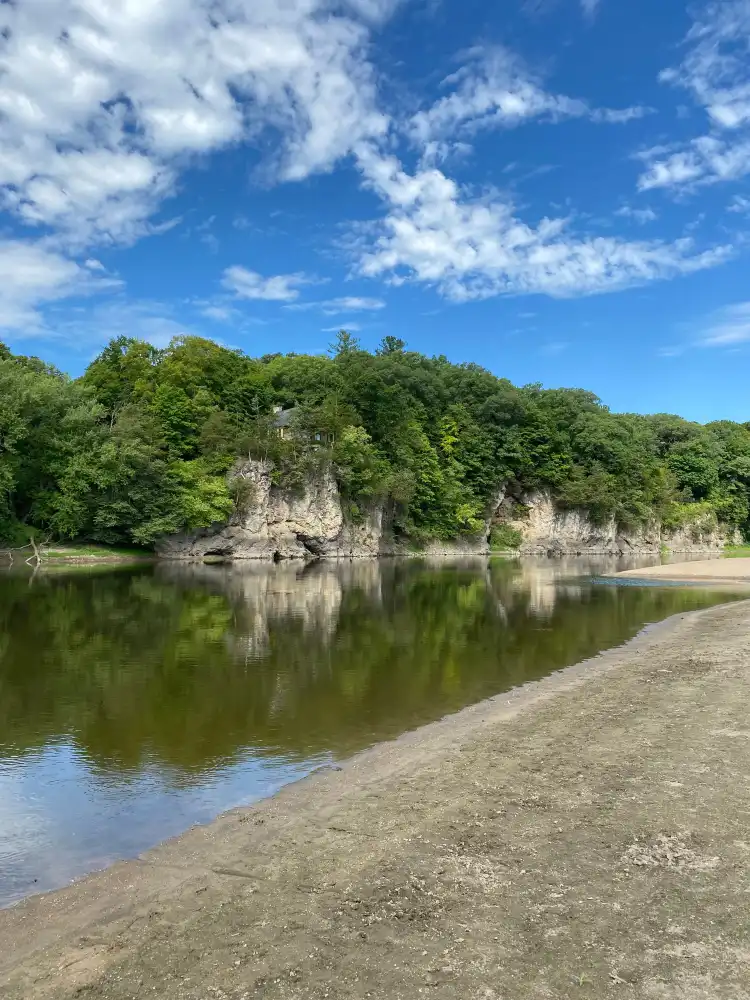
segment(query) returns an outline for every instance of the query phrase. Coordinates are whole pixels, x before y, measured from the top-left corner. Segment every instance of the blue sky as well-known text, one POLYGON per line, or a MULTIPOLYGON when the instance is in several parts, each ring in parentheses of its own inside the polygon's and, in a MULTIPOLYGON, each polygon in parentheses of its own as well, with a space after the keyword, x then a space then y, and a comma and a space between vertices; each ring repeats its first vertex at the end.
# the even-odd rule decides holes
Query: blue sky
POLYGON ((0 4, 0 335, 14 350, 38 354, 77 375, 110 337, 125 333, 165 345, 173 335, 196 332, 256 355, 272 351, 322 351, 343 325, 373 348, 386 332, 403 337, 413 349, 479 363, 514 381, 587 387, 616 410, 673 411, 695 419, 749 419, 750 315, 748 224, 750 212, 750 0, 688 3, 680 0, 250 0, 19 0, 0 4))

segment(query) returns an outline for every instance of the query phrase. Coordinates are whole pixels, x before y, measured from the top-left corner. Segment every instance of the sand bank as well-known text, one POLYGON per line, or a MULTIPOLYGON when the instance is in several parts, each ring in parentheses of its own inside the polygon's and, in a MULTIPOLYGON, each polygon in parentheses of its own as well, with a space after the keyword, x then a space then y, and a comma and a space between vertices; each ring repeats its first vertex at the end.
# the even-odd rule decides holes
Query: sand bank
POLYGON ((722 558, 669 564, 641 569, 624 571, 615 575, 619 577, 668 581, 719 583, 730 583, 745 582, 750 584, 750 558, 722 559, 722 558))

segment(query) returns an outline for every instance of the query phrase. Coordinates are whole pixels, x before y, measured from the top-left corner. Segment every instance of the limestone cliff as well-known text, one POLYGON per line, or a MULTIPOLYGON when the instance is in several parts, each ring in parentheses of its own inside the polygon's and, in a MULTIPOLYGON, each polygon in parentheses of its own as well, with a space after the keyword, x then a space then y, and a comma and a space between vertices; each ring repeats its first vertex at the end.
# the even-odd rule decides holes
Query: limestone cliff
POLYGON ((705 552, 720 551, 727 542, 736 540, 720 527, 714 516, 705 514, 675 530, 666 529, 656 520, 635 529, 624 529, 612 518, 600 524, 595 523, 585 510, 560 508, 547 491, 524 495, 520 500, 504 500, 498 508, 494 519, 517 530, 523 538, 519 551, 523 554, 582 555, 658 553, 664 548, 676 553, 705 552))
MULTIPOLYGON (((174 559, 200 559, 211 556, 239 559, 273 560, 307 558, 349 559, 412 554, 406 547, 395 542, 388 531, 382 507, 373 507, 359 523, 350 523, 344 518, 340 494, 332 471, 323 472, 309 479, 304 490, 297 493, 276 486, 272 480, 272 465, 252 460, 237 464, 231 475, 245 484, 246 502, 243 509, 236 509, 229 522, 195 532, 165 537, 156 548, 162 557, 174 559)), ((425 556, 487 554, 488 521, 486 530, 481 536, 448 542, 433 542, 421 551, 425 556)))
MULTIPOLYGON (((374 507, 359 523, 351 524, 345 519, 338 487, 331 470, 312 477, 298 494, 273 484, 271 464, 257 461, 240 462, 231 474, 243 483, 246 500, 228 522, 204 530, 164 538, 158 546, 159 555, 174 559, 202 559, 209 556, 265 560, 324 558, 346 559, 415 554, 391 537, 382 507, 374 507)), ((433 542, 419 553, 425 555, 487 555, 491 522, 504 523, 517 530, 522 538, 519 552, 525 555, 548 555, 655 554, 665 547, 674 552, 708 552, 720 550, 728 539, 713 518, 706 516, 674 532, 665 531, 656 521, 636 530, 622 531, 613 519, 596 525, 585 510, 564 510, 557 506, 549 493, 541 492, 507 499, 503 490, 496 499, 494 514, 481 535, 449 542, 433 542)))
POLYGON ((201 558, 213 555, 242 559, 278 559, 318 557, 345 558, 376 556, 380 554, 382 535, 382 511, 377 508, 356 525, 345 523, 339 492, 331 471, 309 479, 304 490, 298 493, 275 486, 271 478, 272 466, 268 463, 252 460, 239 464, 233 471, 233 476, 247 484, 245 509, 236 509, 228 523, 192 533, 165 537, 158 547, 159 555, 171 558, 201 558))

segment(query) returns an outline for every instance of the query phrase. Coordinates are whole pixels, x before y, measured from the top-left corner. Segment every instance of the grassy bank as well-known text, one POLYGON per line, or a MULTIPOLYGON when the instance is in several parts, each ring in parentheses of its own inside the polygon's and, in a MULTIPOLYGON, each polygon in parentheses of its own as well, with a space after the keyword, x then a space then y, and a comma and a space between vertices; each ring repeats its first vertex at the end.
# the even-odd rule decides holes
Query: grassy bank
MULTIPOLYGON (((91 544, 71 545, 56 544, 38 546, 40 564, 89 563, 116 563, 149 561, 157 558, 152 550, 142 548, 122 548, 91 544)), ((0 550, 0 558, 22 564, 28 560, 35 565, 36 556, 31 545, 21 548, 0 550)))
POLYGON ((723 556, 725 558, 750 558, 750 544, 737 546, 727 546, 724 551, 723 556))

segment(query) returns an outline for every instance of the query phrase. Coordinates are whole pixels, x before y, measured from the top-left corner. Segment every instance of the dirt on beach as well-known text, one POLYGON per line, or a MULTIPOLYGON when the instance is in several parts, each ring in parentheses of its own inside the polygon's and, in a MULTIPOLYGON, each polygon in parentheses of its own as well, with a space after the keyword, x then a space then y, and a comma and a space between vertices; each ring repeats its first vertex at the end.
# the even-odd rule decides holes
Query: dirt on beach
POLYGON ((130 862, 0 913, 0 997, 16 1000, 37 998, 226 1000, 327 998, 507 1000, 610 997, 750 1000, 750 601, 679 617, 616 650, 359 755, 340 769, 323 771, 254 807, 234 811, 130 862))

